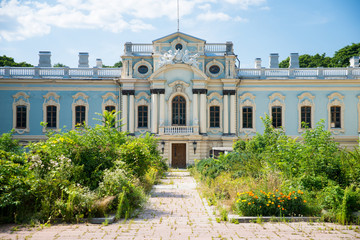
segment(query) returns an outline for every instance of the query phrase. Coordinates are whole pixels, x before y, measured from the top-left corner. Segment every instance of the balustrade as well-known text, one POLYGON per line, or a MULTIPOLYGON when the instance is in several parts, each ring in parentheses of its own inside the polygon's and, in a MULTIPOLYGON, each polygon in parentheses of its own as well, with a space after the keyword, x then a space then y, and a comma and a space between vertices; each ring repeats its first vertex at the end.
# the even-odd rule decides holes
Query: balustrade
POLYGON ((211 52, 215 53, 226 52, 226 44, 218 43, 207 43, 209 44, 205 44, 205 52, 211 52))
POLYGON ((194 127, 192 126, 165 126, 164 129, 164 134, 169 135, 186 135, 193 134, 194 132, 194 127))

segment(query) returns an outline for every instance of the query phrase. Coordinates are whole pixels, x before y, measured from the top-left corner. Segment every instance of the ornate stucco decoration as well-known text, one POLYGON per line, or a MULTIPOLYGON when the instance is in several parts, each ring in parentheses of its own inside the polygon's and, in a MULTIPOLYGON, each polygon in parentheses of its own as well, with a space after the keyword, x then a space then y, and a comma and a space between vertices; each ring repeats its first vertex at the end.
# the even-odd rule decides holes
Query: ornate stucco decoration
POLYGON ((199 68, 199 63, 197 59, 199 56, 199 54, 198 53, 191 55, 190 55, 188 50, 181 50, 179 49, 174 52, 172 50, 168 50, 170 51, 164 53, 162 57, 160 57, 159 67, 160 66, 161 67, 165 65, 171 64, 182 63, 187 64, 194 67, 199 68))
POLYGON ((335 92, 328 96, 328 121, 328 130, 334 134, 338 134, 343 133, 345 132, 344 115, 345 110, 344 97, 343 95, 337 92, 335 92), (334 107, 332 106, 336 106, 340 107, 340 128, 336 128, 332 126, 331 119, 331 107, 334 107))
POLYGON ((183 81, 179 80, 178 80, 176 81, 175 81, 169 84, 169 87, 173 88, 173 92, 185 92, 185 89, 189 87, 191 85, 183 81))
MULTIPOLYGON (((55 129, 51 129, 54 131, 58 131, 59 127, 60 104, 59 99, 61 97, 54 92, 50 92, 43 96, 44 100, 43 107, 43 122, 47 122, 47 107, 50 106, 55 106, 56 108, 56 125, 55 129)), ((45 132, 47 131, 47 127, 43 126, 43 127, 42 131, 45 132)))
POLYGON ((308 92, 305 92, 298 96, 299 101, 298 104, 298 132, 302 132, 306 129, 302 128, 301 115, 301 108, 306 106, 311 107, 311 128, 314 128, 315 124, 314 116, 315 114, 315 105, 314 100, 315 96, 308 92))
POLYGON ((256 98, 253 94, 249 93, 245 93, 240 96, 240 109, 239 107, 240 113, 240 123, 239 130, 241 133, 248 134, 255 133, 256 131, 256 123, 255 119, 256 113, 256 109, 255 98, 256 98), (243 125, 243 113, 244 107, 251 107, 252 109, 252 128, 244 128, 243 125))

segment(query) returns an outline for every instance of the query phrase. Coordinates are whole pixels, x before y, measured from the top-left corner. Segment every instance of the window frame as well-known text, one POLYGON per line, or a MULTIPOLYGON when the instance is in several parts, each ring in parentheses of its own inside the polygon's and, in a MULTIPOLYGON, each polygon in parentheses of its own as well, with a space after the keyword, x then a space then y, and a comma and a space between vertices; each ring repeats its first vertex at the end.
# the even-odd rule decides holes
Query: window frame
POLYGON ((30 118, 29 120, 30 108, 29 95, 23 92, 19 92, 11 97, 14 99, 12 107, 13 111, 13 128, 17 134, 23 134, 26 132, 30 132, 30 118), (24 127, 19 128, 17 122, 17 113, 18 106, 22 106, 26 107, 26 118, 25 122, 26 126, 24 127))
POLYGON ((149 106, 147 105, 138 105, 137 108, 137 113, 138 111, 137 118, 137 128, 142 129, 147 129, 149 126, 149 106), (141 112, 140 109, 141 108, 146 108, 146 111, 143 109, 141 112), (144 124, 145 123, 147 124, 144 124))
POLYGON ((218 105, 211 105, 213 106, 209 106, 209 128, 220 128, 221 124, 221 120, 220 122, 221 117, 221 113, 220 111, 221 107, 218 105), (217 112, 217 117, 216 115, 217 112))

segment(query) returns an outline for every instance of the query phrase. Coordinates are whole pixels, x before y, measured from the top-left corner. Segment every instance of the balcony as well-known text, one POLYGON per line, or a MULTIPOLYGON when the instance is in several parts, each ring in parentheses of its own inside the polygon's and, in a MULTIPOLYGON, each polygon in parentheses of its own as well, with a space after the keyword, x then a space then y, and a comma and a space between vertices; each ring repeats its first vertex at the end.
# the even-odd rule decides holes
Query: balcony
POLYGON ((90 78, 94 79, 113 78, 121 76, 121 68, 60 68, 56 68, 34 67, 0 67, 0 78, 25 78, 30 79, 35 78, 67 79, 90 78))
POLYGON ((240 79, 360 79, 360 68, 293 68, 295 69, 277 68, 245 69, 237 68, 237 74, 240 79))
POLYGON ((199 133, 199 127, 197 126, 162 126, 160 127, 159 128, 159 135, 198 135, 199 133))

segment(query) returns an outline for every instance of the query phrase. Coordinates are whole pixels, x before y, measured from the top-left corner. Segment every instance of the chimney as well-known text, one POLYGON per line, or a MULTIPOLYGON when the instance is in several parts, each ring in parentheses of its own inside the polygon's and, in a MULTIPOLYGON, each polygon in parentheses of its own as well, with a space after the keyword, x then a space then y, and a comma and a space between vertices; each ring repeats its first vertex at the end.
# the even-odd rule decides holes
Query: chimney
POLYGON ((79 52, 79 62, 78 67, 81 68, 89 68, 89 62, 88 57, 89 59, 89 54, 86 52, 79 52))
POLYGON ((257 69, 261 69, 261 62, 262 62, 261 58, 255 58, 255 68, 257 69))
POLYGON ((126 42, 125 45, 124 49, 125 51, 125 55, 131 55, 132 53, 132 43, 130 42, 126 42))
POLYGON ((102 65, 102 59, 98 59, 100 58, 96 59, 96 67, 98 68, 102 68, 103 63, 102 65))
POLYGON ((354 56, 350 58, 350 67, 354 68, 358 68, 359 66, 359 56, 354 56))
POLYGON ((270 63, 269 67, 272 68, 279 68, 279 54, 277 53, 271 53, 269 59, 270 57, 270 63))
POLYGON ((290 61, 289 68, 299 68, 299 54, 297 53, 291 53, 290 56, 290 61))
POLYGON ((226 44, 226 54, 229 55, 233 55, 233 43, 231 41, 227 41, 226 44))
POLYGON ((38 67, 52 67, 51 64, 51 52, 49 51, 39 51, 39 62, 38 67))

